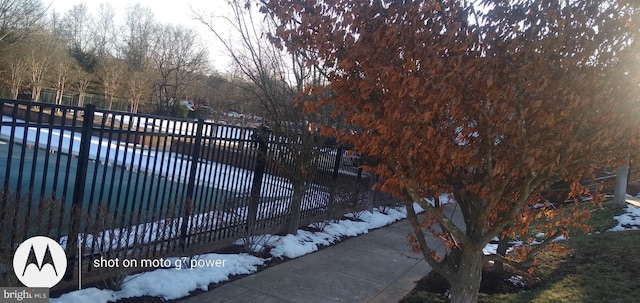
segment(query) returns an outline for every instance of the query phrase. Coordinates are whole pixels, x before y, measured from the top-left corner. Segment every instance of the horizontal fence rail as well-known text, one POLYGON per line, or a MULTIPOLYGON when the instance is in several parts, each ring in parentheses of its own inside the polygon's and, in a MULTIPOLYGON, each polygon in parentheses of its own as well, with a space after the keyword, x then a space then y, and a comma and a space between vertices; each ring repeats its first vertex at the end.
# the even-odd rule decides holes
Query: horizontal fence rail
MULTIPOLYGON (((14 245, 33 235, 46 235, 59 241, 67 248, 71 270, 78 257, 93 258, 105 252, 123 251, 141 256, 169 255, 180 253, 191 247, 236 239, 245 231, 247 222, 252 222, 260 231, 283 227, 289 220, 293 187, 282 168, 293 161, 287 141, 261 128, 256 129, 216 124, 201 120, 179 119, 96 109, 92 104, 80 107, 1 99, 2 123, 0 129, 0 181, 2 185, 0 248, 14 245), (74 255, 79 241, 84 248, 84 256, 74 255), (143 246, 137 252, 131 248, 135 245, 143 246)), ((368 181, 361 181, 363 173, 358 169, 357 158, 348 154, 344 149, 332 146, 315 146, 318 155, 310 165, 314 174, 305 183, 305 191, 300 214, 301 219, 326 218, 332 211, 330 205, 337 199, 336 186, 343 178, 366 185, 368 181)))

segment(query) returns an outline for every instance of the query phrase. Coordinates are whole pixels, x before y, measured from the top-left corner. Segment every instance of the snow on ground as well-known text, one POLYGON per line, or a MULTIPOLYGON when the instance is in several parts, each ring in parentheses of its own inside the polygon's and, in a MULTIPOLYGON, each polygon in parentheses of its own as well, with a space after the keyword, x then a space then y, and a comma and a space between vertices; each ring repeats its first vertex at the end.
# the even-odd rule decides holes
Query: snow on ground
POLYGON ((608 231, 636 230, 640 228, 640 207, 632 205, 627 205, 626 209, 624 214, 618 216, 614 216, 614 219, 619 222, 618 225, 608 231))
POLYGON ((159 269, 127 277, 121 291, 102 290, 94 287, 75 291, 64 294, 58 298, 52 298, 49 302, 75 302, 79 303, 86 302, 105 302, 114 301, 125 298, 144 296, 152 296, 161 297, 165 300, 177 299, 188 295, 192 291, 198 289, 206 291, 209 284, 227 281, 232 275, 250 274, 256 272, 259 266, 263 265, 266 260, 245 254, 208 254, 199 256, 195 259, 187 260, 184 266, 181 260, 176 258, 169 259, 171 264, 181 264, 182 268, 159 269), (211 260, 208 267, 205 260, 211 260), (196 266, 190 269, 192 261, 196 266))
MULTIPOLYGON (((322 231, 318 232, 299 231, 297 236, 289 234, 278 238, 275 242, 271 252, 272 256, 280 258, 284 257, 289 258, 295 258, 318 250, 322 246, 327 246, 335 243, 345 237, 354 236, 367 233, 370 230, 382 227, 390 224, 396 221, 406 218, 406 209, 402 208, 398 210, 392 208, 387 210, 386 214, 380 212, 377 208, 372 212, 366 212, 358 217, 362 221, 340 220, 335 223, 330 223, 326 225, 322 231)), ((420 207, 415 204, 414 207, 420 207)))
MULTIPOLYGON (((268 260, 245 254, 206 254, 190 258, 169 258, 165 264, 172 268, 161 268, 127 277, 121 291, 103 290, 93 287, 75 291, 64 294, 58 298, 51 298, 50 303, 82 303, 87 302, 104 303, 121 299, 142 296, 154 296, 169 300, 177 299, 186 296, 191 292, 198 289, 206 291, 209 284, 227 281, 231 276, 254 273, 268 260)), ((298 235, 275 236, 261 237, 269 242, 264 245, 272 246, 271 252, 272 256, 280 258, 295 258, 318 250, 320 246, 333 244, 345 237, 354 236, 366 233, 373 229, 379 228, 405 218, 407 213, 404 207, 385 209, 384 213, 377 209, 372 212, 360 213, 358 217, 361 221, 342 220, 328 224, 321 232, 298 231, 298 235)), ((414 208, 418 213, 424 210, 415 202, 414 208)))
MULTIPOLYGON (((624 213, 618 216, 613 217, 614 220, 618 221, 618 225, 608 230, 609 231, 615 231, 636 230, 640 229, 640 207, 628 204, 626 208, 624 213)), ((486 255, 496 254, 498 238, 496 237, 490 243, 486 245, 482 252, 486 255)), ((510 246, 524 245, 523 241, 510 241, 510 246)), ((566 240, 566 236, 562 235, 552 241, 559 241, 566 240)), ((542 242, 535 240, 533 242, 527 245, 534 245, 541 244, 542 242)), ((534 238, 539 239, 544 237, 544 234, 540 233, 534 238)), ((508 252, 512 250, 512 248, 509 248, 508 252)))
POLYGON ((525 287, 526 285, 527 284, 523 281, 523 277, 519 275, 514 275, 507 279, 508 282, 517 287, 525 287))
MULTIPOLYGON (((493 242, 497 242, 499 240, 496 236, 494 239, 483 248, 483 251, 484 255, 495 255, 497 252, 498 243, 491 243, 493 242)), ((510 248, 508 251, 509 251, 512 249, 510 248)))

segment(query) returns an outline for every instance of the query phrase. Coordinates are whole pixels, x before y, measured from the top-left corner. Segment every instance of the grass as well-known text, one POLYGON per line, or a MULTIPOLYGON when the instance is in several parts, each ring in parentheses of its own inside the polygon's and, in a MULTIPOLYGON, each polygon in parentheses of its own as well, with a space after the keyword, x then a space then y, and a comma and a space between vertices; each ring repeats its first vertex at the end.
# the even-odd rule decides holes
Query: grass
MULTIPOLYGON (((566 254, 551 252, 545 252, 540 255, 534 274, 542 280, 542 284, 530 291, 512 294, 498 294, 492 295, 480 294, 479 302, 488 303, 508 302, 513 303, 531 302, 542 303, 558 302, 562 303, 619 302, 636 302, 640 301, 640 265, 640 261, 637 255, 640 250, 640 231, 604 232, 617 224, 612 217, 623 212, 620 208, 611 207, 609 203, 605 203, 603 207, 595 207, 592 211, 590 223, 594 232, 590 235, 586 235, 580 232, 573 232, 570 240, 560 243, 567 248, 566 254)), ((419 292, 410 297, 406 297, 402 302, 445 302, 434 294, 419 292)))

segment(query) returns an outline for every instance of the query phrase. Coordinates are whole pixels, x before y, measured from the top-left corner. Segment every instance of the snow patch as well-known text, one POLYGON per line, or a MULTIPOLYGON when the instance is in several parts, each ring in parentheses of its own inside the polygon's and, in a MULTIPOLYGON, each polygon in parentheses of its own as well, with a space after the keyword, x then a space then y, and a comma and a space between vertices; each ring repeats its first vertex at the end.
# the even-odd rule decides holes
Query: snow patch
POLYGON ((208 284, 227 281, 230 276, 255 273, 260 265, 264 265, 265 259, 258 258, 247 254, 207 254, 196 256, 195 259, 202 260, 225 260, 224 266, 214 268, 206 267, 185 268, 181 269, 174 268, 166 269, 158 269, 126 277, 121 291, 102 290, 95 288, 88 288, 64 294, 58 298, 49 299, 53 303, 62 303, 107 302, 127 298, 143 296, 152 296, 159 297, 165 300, 173 300, 186 296, 195 289, 208 290, 208 284))
POLYGON ((612 231, 636 230, 640 228, 640 207, 632 205, 627 205, 624 213, 618 216, 613 216, 614 220, 618 221, 618 225, 608 230, 612 231))
MULTIPOLYGON (((402 208, 398 210, 391 208, 382 213, 378 208, 374 208, 372 212, 365 211, 357 216, 361 221, 341 220, 327 224, 322 231, 314 232, 299 230, 297 237, 290 234, 282 237, 274 243, 271 252, 272 256, 278 258, 295 258, 318 250, 322 246, 327 246, 335 243, 345 237, 352 237, 367 233, 371 230, 386 226, 400 220, 406 218, 406 208, 402 208)), ((425 211, 416 203, 414 203, 414 210, 418 213, 425 211)), ((353 214, 347 214, 346 217, 357 217, 353 214)))
POLYGON ((511 278, 505 279, 513 285, 517 287, 522 287, 526 286, 525 282, 523 281, 523 277, 519 275, 517 275, 513 276, 509 277, 511 278))

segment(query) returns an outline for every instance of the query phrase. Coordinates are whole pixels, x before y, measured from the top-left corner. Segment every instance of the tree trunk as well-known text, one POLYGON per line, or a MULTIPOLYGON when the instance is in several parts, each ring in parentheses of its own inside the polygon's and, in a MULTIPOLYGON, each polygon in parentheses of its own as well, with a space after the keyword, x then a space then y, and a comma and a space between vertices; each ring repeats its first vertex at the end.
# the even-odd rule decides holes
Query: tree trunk
POLYGON ((470 249, 466 249, 463 251, 452 252, 452 258, 458 258, 457 267, 453 268, 455 271, 452 281, 449 281, 451 288, 451 303, 472 303, 477 302, 481 279, 483 263, 482 262, 482 250, 470 249))
POLYGON ((39 86, 33 86, 32 91, 32 101, 37 102, 39 101, 42 88, 39 86))
POLYGON ((65 79, 64 77, 60 87, 60 94, 59 105, 62 105, 63 99, 64 97, 66 77, 65 79))
POLYGON ((113 100, 113 96, 110 95, 110 97, 109 95, 107 99, 108 103, 108 110, 112 110, 113 100))
POLYGON ((79 91, 78 101, 78 105, 76 105, 80 107, 84 106, 85 93, 86 92, 82 91, 80 93, 79 91))
POLYGON ((135 113, 134 114, 138 112, 139 102, 140 102, 138 98, 133 98, 131 101, 131 107, 130 109, 131 113, 135 113))
POLYGON ((616 172, 616 183, 614 191, 614 195, 613 204, 615 206, 622 207, 626 206, 626 201, 627 185, 629 169, 629 156, 627 156, 624 165, 617 167, 616 172))
POLYGON ((288 230, 289 234, 297 235, 298 226, 300 221, 301 213, 301 206, 302 200, 304 196, 305 190, 305 182, 295 182, 293 185, 294 191, 291 204, 290 211, 290 220, 288 230))
POLYGON ((65 80, 59 80, 58 87, 56 91, 56 97, 55 104, 58 105, 62 105, 63 98, 65 86, 65 80))
POLYGON ((19 86, 16 86, 12 85, 11 90, 11 98, 15 100, 17 100, 19 92, 19 86))
POLYGON ((14 80, 12 80, 11 87, 11 95, 12 99, 17 100, 20 88, 20 81, 14 80))
POLYGON ((79 95, 78 98, 78 106, 80 107, 84 106, 85 97, 87 88, 90 84, 90 80, 83 78, 78 81, 77 86, 79 95))

